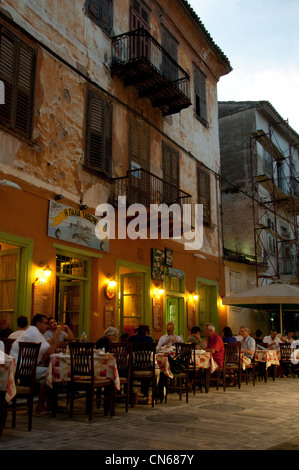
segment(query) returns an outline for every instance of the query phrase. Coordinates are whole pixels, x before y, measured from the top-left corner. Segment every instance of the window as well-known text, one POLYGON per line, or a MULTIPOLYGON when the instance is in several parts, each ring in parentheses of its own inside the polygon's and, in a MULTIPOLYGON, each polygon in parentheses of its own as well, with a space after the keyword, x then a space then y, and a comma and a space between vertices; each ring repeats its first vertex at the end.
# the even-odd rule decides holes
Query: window
POLYGON ((130 121, 129 134, 129 157, 131 164, 131 169, 133 169, 132 163, 138 164, 142 168, 148 171, 150 170, 150 131, 137 120, 131 117, 130 121))
POLYGON ((179 153, 174 148, 170 146, 165 142, 163 142, 162 145, 163 172, 164 188, 164 202, 167 204, 178 203, 179 172, 179 153))
POLYGON ((168 54, 163 53, 162 60, 162 68, 163 74, 170 80, 175 82, 178 78, 178 70, 177 66, 178 54, 178 43, 170 33, 164 28, 162 28, 162 47, 168 54))
POLYGON ((4 83, 5 91, 5 104, 0 106, 0 123, 10 129, 21 134, 27 138, 31 137, 33 106, 33 98, 36 51, 15 35, 0 25, 0 80, 4 83))
POLYGON ((87 122, 86 141, 85 168, 102 173, 109 177, 111 176, 112 164, 112 104, 99 94, 88 90, 87 107, 87 122))
POLYGON ((208 125, 207 114, 207 107, 206 84, 206 78, 204 74, 194 65, 194 82, 195 104, 195 111, 196 115, 203 124, 207 126, 208 125))
POLYGON ((203 204, 203 223, 210 225, 210 175, 200 167, 198 167, 198 202, 199 204, 203 204))
POLYGON ((87 0, 87 13, 90 18, 108 34, 110 35, 113 25, 113 0, 87 0))

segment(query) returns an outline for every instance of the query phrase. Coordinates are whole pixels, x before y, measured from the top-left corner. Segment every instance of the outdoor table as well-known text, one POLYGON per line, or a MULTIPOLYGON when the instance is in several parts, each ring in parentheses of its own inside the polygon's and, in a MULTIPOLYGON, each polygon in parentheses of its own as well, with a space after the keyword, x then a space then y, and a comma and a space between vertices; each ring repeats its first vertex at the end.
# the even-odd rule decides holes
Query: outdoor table
POLYGON ((14 397, 16 394, 16 388, 14 379, 16 367, 16 363, 15 359, 11 357, 0 351, 0 437, 2 436, 2 432, 6 421, 7 405, 14 397))
POLYGON ((255 354, 255 361, 258 362, 263 369, 262 369, 264 373, 265 383, 267 380, 268 372, 268 368, 272 366, 273 366, 273 380, 275 380, 275 367, 280 365, 280 353, 278 349, 272 349, 274 350, 269 349, 265 350, 260 349, 256 349, 255 354))
MULTIPOLYGON (((54 417, 56 413, 57 401, 57 388, 58 384, 64 383, 66 384, 71 381, 71 358, 69 354, 60 353, 51 355, 46 378, 48 386, 54 390, 53 398, 54 400, 52 412, 54 417)), ((120 391, 120 380, 117 367, 116 360, 113 354, 109 353, 103 354, 94 354, 94 370, 95 378, 109 379, 113 381, 116 389, 120 391)))

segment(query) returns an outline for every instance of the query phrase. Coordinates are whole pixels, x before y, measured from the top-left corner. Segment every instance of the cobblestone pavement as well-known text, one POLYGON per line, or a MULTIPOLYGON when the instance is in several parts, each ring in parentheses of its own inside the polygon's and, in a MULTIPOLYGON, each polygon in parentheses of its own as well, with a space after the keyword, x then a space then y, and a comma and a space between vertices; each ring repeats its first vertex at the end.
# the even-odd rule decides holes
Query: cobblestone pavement
MULTIPOLYGON (((116 414, 113 418, 103 416, 103 411, 95 409, 93 421, 88 421, 84 412, 84 399, 75 400, 74 418, 70 419, 66 409, 60 409, 55 419, 50 416, 33 417, 33 431, 27 432, 27 416, 25 412, 19 412, 17 416, 17 425, 14 430, 11 426, 11 414, 9 414, 0 444, 0 451, 7 450, 102 450, 108 452, 118 450, 128 451, 149 450, 161 451, 218 450, 299 450, 299 421, 297 415, 299 396, 299 378, 280 378, 276 377, 275 381, 269 378, 267 383, 259 382, 255 385, 242 383, 241 388, 229 387, 225 392, 211 388, 209 393, 201 393, 191 394, 187 405, 184 396, 182 402, 177 395, 169 395, 167 403, 157 403, 153 409, 150 405, 139 403, 126 413, 123 405, 117 403, 116 414)), ((66 402, 61 399, 59 404, 63 408, 66 402)))

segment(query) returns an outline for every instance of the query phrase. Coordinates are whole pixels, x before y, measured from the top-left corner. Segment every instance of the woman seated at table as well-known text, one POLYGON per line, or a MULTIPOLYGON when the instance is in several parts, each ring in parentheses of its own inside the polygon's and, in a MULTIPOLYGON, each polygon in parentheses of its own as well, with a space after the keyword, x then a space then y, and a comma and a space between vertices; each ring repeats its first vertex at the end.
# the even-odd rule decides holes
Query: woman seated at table
POLYGON ((105 352, 108 352, 110 347, 110 342, 115 342, 119 333, 117 329, 113 327, 108 327, 105 331, 103 336, 97 340, 96 345, 96 349, 105 349, 105 352))
POLYGON ((227 326, 223 328, 223 334, 222 339, 224 343, 230 343, 237 342, 237 339, 233 336, 232 331, 230 327, 227 326))

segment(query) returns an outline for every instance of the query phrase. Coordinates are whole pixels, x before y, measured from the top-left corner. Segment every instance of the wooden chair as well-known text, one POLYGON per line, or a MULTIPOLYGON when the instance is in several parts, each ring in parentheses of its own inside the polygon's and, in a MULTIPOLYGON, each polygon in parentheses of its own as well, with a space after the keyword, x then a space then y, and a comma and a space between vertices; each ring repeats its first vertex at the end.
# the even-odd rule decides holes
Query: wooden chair
POLYGON ((157 389, 156 374, 155 363, 156 343, 145 342, 139 343, 135 342, 137 343, 133 343, 132 360, 131 389, 130 393, 131 397, 131 407, 134 403, 133 396, 133 387, 141 387, 146 397, 147 395, 149 386, 152 386, 152 407, 154 407, 154 403, 157 399, 157 389))
POLYGON ((291 355, 292 351, 291 347, 291 343, 281 343, 279 344, 280 348, 280 362, 281 370, 280 368, 281 377, 284 375, 288 376, 290 371, 291 361, 291 355))
POLYGON ((215 381, 217 390, 218 390, 220 381, 223 385, 223 391, 225 392, 227 385, 228 380, 234 385, 238 384, 238 388, 242 387, 241 386, 241 371, 242 373, 241 364, 241 342, 237 342, 233 343, 225 343, 224 348, 225 346, 224 360, 223 367, 218 367, 213 374, 209 374, 208 381, 208 389, 211 382, 215 381))
POLYGON ((246 385, 248 384, 249 380, 249 373, 251 370, 252 378, 252 382, 254 387, 255 385, 255 381, 257 372, 256 368, 255 357, 255 352, 252 359, 251 358, 251 363, 247 365, 245 365, 245 371, 241 370, 242 377, 245 377, 246 385))
POLYGON ((14 343, 15 339, 9 338, 4 337, 3 339, 1 336, 0 341, 4 342, 5 354, 10 355, 10 351, 13 343, 14 343))
POLYGON ((99 405, 103 400, 104 404, 104 414, 107 415, 109 409, 111 417, 114 415, 114 383, 108 379, 95 378, 94 373, 94 355, 95 343, 90 343, 70 342, 69 345, 71 357, 71 379, 69 388, 70 396, 70 417, 73 418, 73 413, 75 396, 75 392, 84 391, 86 395, 86 412, 89 416, 89 420, 91 420, 93 415, 93 402, 96 401, 99 405), (109 407, 106 406, 106 402, 109 402, 109 407), (104 395, 101 394, 103 388, 104 390, 104 395))
POLYGON ((117 399, 121 399, 125 398, 126 408, 126 412, 128 412, 130 400, 131 369, 132 363, 132 351, 133 343, 125 341, 126 342, 116 342, 110 343, 109 351, 113 354, 116 360, 120 381, 121 389, 119 392, 115 391, 114 397, 116 402, 117 399))
POLYGON ((181 355, 184 359, 184 368, 181 373, 177 374, 173 374, 173 379, 167 378, 166 384, 166 388, 165 403, 167 402, 167 396, 169 391, 178 391, 179 393, 180 400, 182 400, 182 393, 184 389, 186 396, 186 403, 188 403, 188 395, 190 383, 190 367, 191 359, 194 348, 192 344, 186 343, 175 343, 176 351, 176 356, 181 355))
POLYGON ((16 390, 16 394, 12 401, 11 407, 8 409, 12 410, 12 427, 16 427, 16 412, 18 408, 24 407, 24 404, 18 402, 19 398, 27 398, 28 424, 28 431, 31 431, 32 427, 33 404, 35 388, 35 384, 36 370, 41 343, 27 342, 23 342, 19 341, 19 351, 18 356, 15 376, 16 390))
POLYGON ((196 391, 196 387, 198 384, 198 388, 202 394, 203 373, 202 375, 203 369, 197 368, 196 367, 196 347, 195 343, 191 343, 192 349, 192 353, 190 367, 190 377, 192 382, 193 394, 195 395, 196 391))

